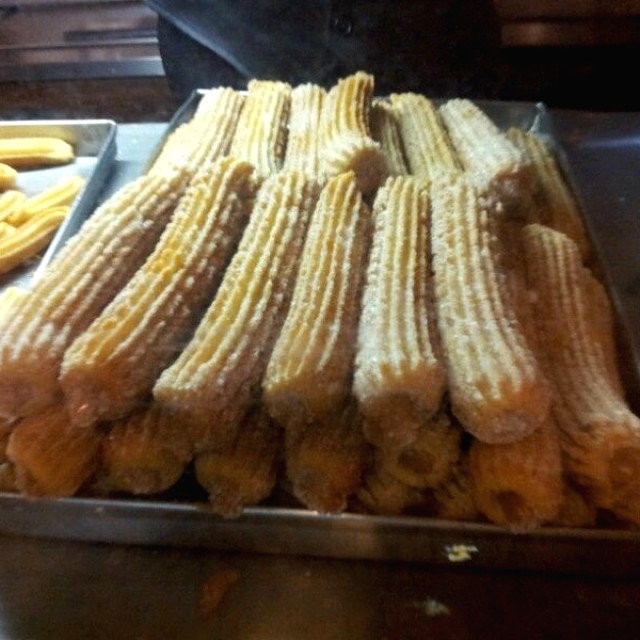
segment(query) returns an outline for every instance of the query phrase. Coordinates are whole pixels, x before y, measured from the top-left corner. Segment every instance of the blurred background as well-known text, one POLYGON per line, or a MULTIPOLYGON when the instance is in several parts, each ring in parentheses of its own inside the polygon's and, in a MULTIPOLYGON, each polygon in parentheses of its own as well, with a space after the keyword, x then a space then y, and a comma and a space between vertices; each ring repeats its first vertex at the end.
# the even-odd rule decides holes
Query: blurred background
MULTIPOLYGON (((163 121, 172 115, 191 83, 199 81, 194 57, 184 49, 202 53, 203 40, 190 42, 178 20, 173 20, 171 2, 130 0, 5 0, 0 3, 0 118, 108 117, 123 121, 163 121), (158 9, 160 13, 160 44, 158 38, 158 9)), ((470 96, 544 102, 551 107, 590 110, 639 111, 640 105, 630 82, 619 81, 640 52, 640 0, 605 1, 601 0, 493 0, 498 36, 490 81, 455 85, 470 96)), ((331 16, 331 29, 343 40, 345 52, 356 39, 366 19, 361 2, 329 3, 347 8, 331 16)), ((387 3, 401 11, 411 3, 415 7, 437 6, 442 14, 452 2, 387 3)), ((460 30, 474 28, 460 21, 460 30)), ((195 4, 183 0, 183 6, 195 4)))

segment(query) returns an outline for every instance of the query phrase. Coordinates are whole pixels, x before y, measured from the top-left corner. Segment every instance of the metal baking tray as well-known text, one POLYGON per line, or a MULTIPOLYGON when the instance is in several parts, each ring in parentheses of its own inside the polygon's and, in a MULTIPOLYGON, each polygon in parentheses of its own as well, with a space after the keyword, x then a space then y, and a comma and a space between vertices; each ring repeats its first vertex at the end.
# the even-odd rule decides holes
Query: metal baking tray
MULTIPOLYGON (((265 505, 245 509, 238 519, 225 519, 213 514, 194 492, 180 491, 147 498, 111 498, 77 497, 65 499, 32 499, 10 494, 0 494, 0 533, 107 543, 211 548, 223 551, 305 555, 332 558, 400 561, 502 570, 523 570, 604 575, 640 576, 640 531, 609 528, 587 529, 545 528, 528 533, 514 534, 491 524, 454 522, 409 516, 392 517, 356 514, 325 515, 302 509, 265 505)), ((544 136, 555 143, 553 117, 542 104, 526 103, 478 102, 500 127, 517 126, 544 136)), ((617 303, 620 283, 613 278, 610 265, 615 256, 610 254, 607 242, 600 242, 597 234, 603 232, 589 199, 583 196, 584 179, 577 184, 562 148, 558 150, 561 163, 581 202, 587 223, 624 332, 631 324, 623 306, 617 303)), ((166 137, 193 114, 203 92, 194 93, 177 113, 156 145, 149 149, 147 167, 153 161, 166 137)), ((637 352, 630 349, 629 389, 638 388, 636 373, 640 362, 637 352)), ((638 243, 640 231, 628 241, 638 243)))
POLYGON ((74 146, 75 158, 70 164, 19 171, 16 187, 29 196, 35 195, 52 186, 66 176, 79 175, 86 179, 85 185, 76 198, 66 218, 58 230, 41 258, 36 258, 0 277, 0 289, 12 284, 26 289, 32 284, 62 246, 78 229, 82 223, 92 212, 110 172, 116 153, 116 123, 110 120, 57 120, 53 121, 12 121, 0 122, 0 138, 41 136, 61 138, 74 146))

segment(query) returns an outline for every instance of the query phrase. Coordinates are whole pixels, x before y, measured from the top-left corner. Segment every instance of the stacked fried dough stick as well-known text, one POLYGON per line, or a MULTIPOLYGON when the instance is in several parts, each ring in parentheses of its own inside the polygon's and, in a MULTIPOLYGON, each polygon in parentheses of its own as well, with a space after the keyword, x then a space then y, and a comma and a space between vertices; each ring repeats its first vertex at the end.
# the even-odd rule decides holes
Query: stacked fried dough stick
POLYGON ((3 311, 0 355, 0 488, 35 495, 72 496, 75 492, 153 494, 168 490, 187 473, 207 491, 212 510, 228 517, 284 491, 309 509, 334 512, 351 509, 381 514, 417 513, 454 520, 489 520, 517 532, 544 525, 594 526, 599 508, 640 525, 640 421, 627 406, 617 365, 612 309, 604 287, 584 265, 592 254, 579 210, 550 147, 530 133, 515 129, 503 133, 475 103, 454 99, 439 107, 425 96, 408 93, 375 100, 374 77, 360 71, 330 88, 253 80, 244 95, 227 88, 207 91, 193 117, 170 136, 148 172, 100 207, 32 289, 3 311))

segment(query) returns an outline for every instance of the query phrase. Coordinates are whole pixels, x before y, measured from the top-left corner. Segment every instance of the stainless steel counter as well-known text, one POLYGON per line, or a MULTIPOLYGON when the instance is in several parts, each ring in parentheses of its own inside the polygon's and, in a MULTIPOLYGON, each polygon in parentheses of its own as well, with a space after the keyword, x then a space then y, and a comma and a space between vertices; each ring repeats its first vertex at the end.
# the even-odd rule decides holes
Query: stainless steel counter
MULTIPOLYGON (((293 556, 226 553, 207 550, 80 543, 0 535, 0 638, 11 640, 102 638, 134 639, 177 638, 296 640, 301 638, 342 640, 435 638, 465 639, 609 638, 636 638, 640 615, 640 578, 627 579, 471 570, 462 565, 445 568, 409 563, 335 560, 293 556), (201 605, 204 589, 222 571, 232 571, 238 578, 215 611, 204 611, 201 605)), ((640 239, 640 114, 597 115, 558 111, 554 116, 558 136, 569 158, 587 206, 598 213, 595 225, 611 228, 605 250, 619 252, 615 265, 627 287, 622 297, 632 299, 640 281, 640 253, 634 250, 640 239)), ((118 136, 118 154, 112 184, 137 173, 146 160, 149 143, 161 136, 164 124, 121 125, 118 136)))

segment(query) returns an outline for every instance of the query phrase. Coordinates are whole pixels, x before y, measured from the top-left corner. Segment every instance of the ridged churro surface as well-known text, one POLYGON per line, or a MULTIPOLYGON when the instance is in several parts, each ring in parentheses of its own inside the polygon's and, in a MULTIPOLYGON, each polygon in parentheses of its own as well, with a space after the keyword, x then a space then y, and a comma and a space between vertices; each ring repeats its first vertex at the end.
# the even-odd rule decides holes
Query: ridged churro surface
POLYGON ((248 215, 247 201, 253 194, 251 182, 252 166, 227 157, 203 165, 189 185, 172 218, 150 256, 116 297, 66 351, 62 365, 60 379, 72 421, 82 426, 99 420, 120 418, 138 404, 145 402, 157 378, 181 350, 203 305, 210 301, 221 278, 221 274, 237 244, 248 215))
POLYGON ((412 440, 422 424, 429 420, 439 407, 445 387, 445 371, 438 353, 432 285, 430 274, 430 208, 428 183, 413 178, 399 177, 389 179, 378 192, 373 209, 374 228, 372 246, 369 257, 358 332, 354 392, 366 417, 365 435, 371 442, 380 446, 404 444, 412 440))
POLYGON ((407 157, 410 173, 426 178, 435 179, 442 175, 457 174, 461 173, 462 167, 439 114, 432 102, 423 95, 413 93, 391 94, 391 102, 397 113, 403 146, 407 157))
POLYGON ((483 111, 471 101, 466 99, 452 99, 441 106, 439 110, 451 139, 464 167, 480 191, 492 190, 508 201, 516 201, 528 192, 533 185, 534 173, 531 162, 520 149, 518 149, 483 111))
POLYGON ((550 397, 549 387, 528 344, 514 307, 515 301, 501 263, 499 236, 500 214, 491 203, 483 200, 467 179, 459 178, 453 181, 437 182, 432 186, 434 268, 439 331, 444 347, 452 409, 465 428, 482 441, 490 443, 504 443, 516 441, 530 434, 542 424, 548 414, 550 397))
POLYGON ((10 437, 7 449, 7 456, 14 466, 17 488, 26 495, 60 497, 73 495, 95 470, 100 443, 102 436, 95 428, 77 429, 71 425, 66 409, 62 404, 47 409, 41 413, 21 420, 14 429, 10 437))
POLYGON ((287 146, 283 164, 283 170, 297 170, 309 177, 320 181, 322 177, 321 152, 320 145, 321 140, 320 127, 322 112, 326 98, 326 92, 322 87, 312 84, 303 84, 295 87, 291 93, 291 105, 288 128, 287 146))
POLYGON ((554 154, 549 145, 535 135, 516 128, 510 128, 506 136, 520 149, 525 153, 532 163, 538 183, 537 197, 542 210, 541 221, 557 231, 561 232, 570 237, 577 245, 584 261, 588 258, 591 252, 590 243, 587 235, 578 204, 563 176, 554 154))
POLYGON ((611 376, 607 346, 597 339, 590 316, 588 273, 583 267, 577 246, 565 235, 540 225, 529 225, 524 233, 528 275, 534 296, 538 333, 548 376, 554 387, 553 411, 560 429, 562 449, 567 470, 576 483, 588 489, 596 504, 636 523, 640 522, 640 421, 630 410, 611 376))
POLYGON ((230 154, 238 159, 251 163, 256 171, 256 176, 263 179, 281 170, 285 150, 291 95, 291 87, 286 83, 273 81, 251 80, 248 85, 248 92, 231 145, 230 154))
POLYGON ((229 445, 197 455, 195 459, 195 471, 199 484, 209 492, 209 503, 213 511, 227 517, 238 516, 244 507, 256 504, 269 496, 276 482, 278 466, 281 459, 282 434, 262 406, 252 409, 243 420, 236 437, 229 445))
POLYGON ((182 475, 192 456, 189 438, 182 424, 152 402, 149 406, 135 411, 124 418, 113 423, 110 430, 101 443, 96 484, 100 491, 128 492, 135 495, 159 493, 173 486, 182 475))
POLYGON ((156 399, 182 417, 189 424, 197 452, 215 448, 235 437, 240 420, 260 390, 260 384, 277 332, 286 313, 307 225, 317 194, 317 184, 297 172, 287 172, 272 177, 265 182, 258 193, 253 211, 238 248, 227 270, 215 298, 202 319, 192 339, 174 363, 163 372, 154 389, 156 399))
POLYGON ((476 504, 485 516, 493 522, 515 531, 531 530, 557 518, 563 499, 562 463, 556 423, 550 417, 538 430, 520 441, 501 445, 488 444, 475 441, 471 447, 469 455, 471 480, 476 504))
POLYGON ((58 254, 5 324, 0 341, 0 415, 21 416, 35 413, 59 399, 61 394, 58 382, 59 368, 66 348, 97 316, 143 262, 157 241, 188 181, 188 173, 184 167, 176 167, 170 171, 145 175, 126 186, 99 207, 58 254))
POLYGON ((350 394, 364 266, 369 239, 369 211, 363 201, 353 173, 348 173, 329 180, 322 192, 311 220, 289 311, 273 351, 263 383, 265 400, 273 417, 287 428, 296 428, 340 410, 350 394))
POLYGON ((362 434, 360 417, 353 403, 323 419, 319 419, 302 429, 285 431, 285 453, 286 471, 294 496, 309 509, 325 512, 341 512, 347 508, 349 498, 356 492, 362 481, 363 474, 368 462, 368 449, 362 434))
POLYGON ((191 174, 195 174, 202 165, 222 157, 228 152, 236 129, 245 98, 242 94, 229 88, 221 87, 207 91, 200 101, 193 117, 171 133, 153 164, 151 171, 164 170, 176 163, 189 164, 191 174))
POLYGON ((370 115, 370 124, 372 137, 379 142, 386 158, 389 175, 393 176, 409 174, 409 170, 401 135, 398 109, 387 101, 382 99, 373 99, 370 115))
POLYGON ((369 120, 374 87, 374 77, 363 72, 358 72, 340 80, 330 90, 325 103, 322 120, 322 149, 325 173, 329 177, 350 171, 354 171, 359 189, 365 193, 373 192, 388 174, 387 162, 379 143, 372 139, 369 120))

